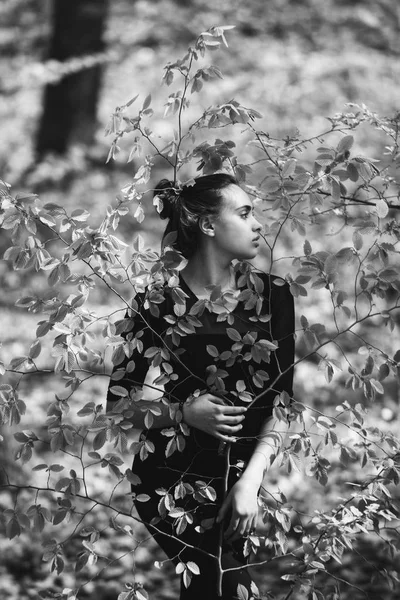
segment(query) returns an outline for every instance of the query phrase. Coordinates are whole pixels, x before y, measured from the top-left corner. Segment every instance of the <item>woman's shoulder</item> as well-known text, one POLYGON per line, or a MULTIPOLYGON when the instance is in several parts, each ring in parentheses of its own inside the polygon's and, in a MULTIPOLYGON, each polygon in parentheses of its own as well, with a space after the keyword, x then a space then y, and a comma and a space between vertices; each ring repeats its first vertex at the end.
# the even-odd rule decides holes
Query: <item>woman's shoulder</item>
POLYGON ((176 281, 166 280, 155 282, 151 282, 145 285, 138 286, 135 294, 131 299, 131 308, 133 313, 140 312, 160 318, 172 311, 175 303, 184 304, 189 297, 187 293, 182 289, 180 279, 176 276, 176 281))
POLYGON ((271 304, 271 308, 277 308, 280 306, 284 306, 288 307, 292 306, 294 301, 293 296, 290 290, 290 283, 283 277, 270 272, 256 271, 255 272, 260 278, 263 283, 263 289, 262 294, 271 304))
POLYGON ((259 277, 262 281, 264 285, 264 289, 267 290, 271 289, 272 290, 280 288, 284 288, 289 289, 289 283, 282 277, 273 273, 261 271, 262 270, 254 270, 253 273, 259 277))

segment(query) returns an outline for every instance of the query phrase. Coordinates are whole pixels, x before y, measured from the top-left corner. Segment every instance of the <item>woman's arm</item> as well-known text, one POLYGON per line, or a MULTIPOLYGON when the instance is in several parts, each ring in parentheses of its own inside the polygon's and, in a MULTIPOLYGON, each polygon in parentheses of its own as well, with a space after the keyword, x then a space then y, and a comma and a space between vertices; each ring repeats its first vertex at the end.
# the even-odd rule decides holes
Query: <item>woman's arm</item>
POLYGON ((258 507, 257 496, 265 474, 270 467, 285 439, 289 424, 271 417, 264 422, 257 445, 240 479, 233 485, 219 511, 217 523, 224 519, 231 507, 232 513, 229 525, 225 533, 226 541, 231 542, 254 531, 257 523, 258 507))
MULTIPOLYGON (((285 391, 291 399, 293 395, 293 366, 295 358, 294 336, 295 330, 294 301, 288 283, 277 277, 267 276, 270 293, 271 327, 271 337, 278 342, 278 348, 271 358, 271 379, 274 383, 272 389, 276 394, 285 391), (273 281, 277 281, 284 285, 276 285, 273 281)), ((269 469, 273 460, 285 439, 290 423, 271 417, 264 422, 260 432, 258 443, 241 478, 250 485, 254 482, 257 492, 262 482, 265 471, 269 469)))
MULTIPOLYGON (((225 442, 232 442, 232 437, 242 428, 241 421, 244 420, 245 407, 227 406, 222 399, 211 394, 205 393, 183 404, 181 418, 185 424, 203 431, 216 438, 225 442)), ((171 403, 165 404, 156 400, 142 399, 134 402, 132 409, 133 415, 130 420, 136 429, 143 429, 147 428, 145 421, 146 410, 153 410, 158 413, 153 415, 153 421, 150 427, 158 429, 175 426, 177 422, 175 415, 179 408, 179 403, 171 403), (170 410, 171 404, 175 406, 175 411, 170 410)))
POLYGON ((266 471, 268 471, 273 461, 279 452, 285 441, 290 424, 284 421, 278 421, 276 418, 272 417, 265 421, 260 433, 259 440, 247 465, 240 479, 242 484, 250 486, 257 494, 261 485, 266 471))
MULTIPOLYGON (((243 473, 238 482, 232 487, 219 511, 217 522, 222 520, 231 508, 232 514, 225 536, 229 542, 244 536, 255 528, 258 511, 257 496, 265 474, 284 441, 290 424, 286 421, 281 421, 274 417, 270 417, 263 423, 259 436, 259 440, 243 473)), ((270 290, 271 322, 271 331, 272 339, 278 341, 278 348, 271 358, 271 380, 273 384, 272 389, 277 395, 284 390, 292 399, 293 393, 294 335, 295 328, 294 315, 294 301, 288 284, 280 280, 283 285, 276 286, 273 282, 277 279, 267 276, 268 280, 264 281, 270 290)))
MULTIPOLYGON (((132 330, 121 335, 127 340, 128 333, 134 337, 139 331, 143 330, 143 334, 140 338, 143 348, 142 353, 135 348, 131 356, 126 356, 122 363, 114 367, 113 374, 118 370, 124 371, 123 377, 115 381, 111 379, 107 396, 107 412, 112 415, 115 405, 122 399, 112 393, 113 386, 123 387, 129 391, 134 387, 143 387, 141 399, 134 401, 128 408, 134 414, 129 418, 135 428, 141 430, 146 429, 145 418, 148 410, 153 411, 151 428, 161 429, 176 426, 177 421, 175 416, 179 407, 179 401, 164 403, 160 401, 164 392, 164 386, 157 386, 154 382, 160 374, 159 367, 149 366, 149 361, 144 355, 147 348, 155 345, 151 331, 139 313, 135 317, 132 330), (127 371, 127 367, 133 359, 135 366, 133 371, 127 371), (171 404, 176 409, 171 411, 171 404)), ((188 425, 201 430, 223 441, 228 442, 232 440, 232 436, 239 432, 242 427, 241 423, 244 418, 246 407, 235 407, 226 405, 221 399, 211 394, 203 394, 186 402, 182 408, 183 421, 188 425)), ((139 309, 143 304, 143 298, 139 304, 139 309)), ((129 315, 125 314, 125 319, 129 319, 129 315)), ((146 315, 148 322, 151 318, 146 315)))

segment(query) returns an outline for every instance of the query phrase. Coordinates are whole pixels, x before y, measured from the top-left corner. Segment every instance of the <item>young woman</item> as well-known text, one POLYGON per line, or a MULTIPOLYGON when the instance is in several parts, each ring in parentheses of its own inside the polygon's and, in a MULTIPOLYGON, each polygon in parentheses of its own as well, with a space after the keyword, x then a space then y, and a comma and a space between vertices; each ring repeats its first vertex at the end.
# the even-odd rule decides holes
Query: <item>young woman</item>
MULTIPOLYGON (((123 413, 142 432, 140 441, 133 446, 135 454, 133 471, 141 480, 132 490, 148 500, 135 502, 137 512, 166 554, 175 564, 184 563, 193 576, 189 587, 181 586, 181 600, 213 600, 221 597, 226 600, 236 598, 239 582, 251 592, 251 580, 243 553, 243 543, 256 527, 258 507, 257 497, 264 475, 279 444, 279 436, 271 435, 273 403, 279 393, 287 391, 286 399, 292 396, 292 367, 294 360, 294 327, 293 300, 287 284, 281 278, 256 272, 247 262, 258 254, 261 226, 254 216, 252 202, 231 175, 220 173, 197 178, 193 186, 186 186, 178 193, 171 182, 163 180, 155 190, 162 202, 161 217, 169 220, 164 236, 187 260, 185 267, 175 275, 161 270, 145 292, 137 295, 120 328, 132 353, 113 372, 121 370, 117 382, 111 382, 108 397, 109 415, 123 413), (156 374, 164 376, 163 399, 141 399, 140 390, 148 385, 154 391, 156 374), (113 396, 112 385, 121 385, 135 394, 133 401, 113 396)), ((281 432, 286 427, 280 421, 276 429, 281 432)))

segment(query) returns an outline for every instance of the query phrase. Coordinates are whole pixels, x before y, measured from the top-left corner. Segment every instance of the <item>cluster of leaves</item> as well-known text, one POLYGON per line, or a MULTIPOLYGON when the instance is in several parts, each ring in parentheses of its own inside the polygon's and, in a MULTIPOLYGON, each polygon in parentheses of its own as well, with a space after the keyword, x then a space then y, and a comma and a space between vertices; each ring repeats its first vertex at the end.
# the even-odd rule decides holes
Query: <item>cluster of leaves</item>
MULTIPOLYGON (((207 53, 226 43, 225 32, 232 27, 214 27, 201 35, 183 58, 165 67, 163 83, 169 87, 178 82, 179 89, 167 95, 165 117, 176 122, 172 138, 157 145, 149 121, 154 114, 151 97, 145 98, 136 116, 127 115, 137 97, 116 109, 106 130, 114 136, 108 159, 116 157, 122 136, 132 139, 128 160, 144 155, 143 163, 96 228, 89 226, 90 213, 78 208, 70 214, 57 204, 42 205, 34 194, 12 196, 9 185, 0 183, 0 224, 12 240, 3 257, 16 269, 46 273, 49 291, 20 298, 16 305, 40 316, 34 340, 26 353, 1 364, 1 374, 8 378, 0 386, 0 423, 4 426, 20 425, 26 407, 18 392, 19 383, 28 373, 45 371, 40 364, 44 338, 52 341, 53 372, 64 376, 66 393, 56 395, 49 407, 46 437, 28 429, 16 432, 16 460, 32 461, 36 445, 46 443, 59 456, 57 464, 37 464, 32 470, 48 474, 44 485, 29 483, 35 498, 27 509, 15 506, 2 512, 10 539, 31 528, 40 533, 50 521, 54 526, 75 519, 78 529, 85 518, 75 509, 79 499, 88 504, 87 513, 98 505, 130 517, 131 507, 122 508, 114 499, 115 488, 126 482, 136 487, 141 479, 123 464, 126 452, 144 461, 156 449, 146 435, 166 405, 177 426, 164 429, 167 456, 184 451, 188 428, 182 423, 173 394, 166 394, 155 403, 143 403, 141 385, 126 389, 122 381, 127 374, 135 375, 135 356, 160 372, 147 387, 156 388, 177 380, 176 366, 185 367, 180 340, 194 334, 206 309, 228 324, 227 334, 232 344, 227 352, 209 344, 210 363, 206 378, 198 386, 251 403, 273 386, 268 374, 269 356, 279 348, 279 340, 259 340, 255 331, 238 332, 231 314, 234 303, 242 302, 254 322, 269 325, 270 315, 263 313, 262 279, 245 262, 235 265, 245 289, 235 298, 223 294, 217 285, 208 300, 200 300, 187 312, 186 295, 179 284, 179 272, 187 261, 167 244, 162 255, 144 246, 139 235, 131 248, 115 235, 121 218, 131 209, 139 223, 143 222, 154 162, 162 158, 172 171, 177 188, 183 183, 179 178, 193 162, 203 174, 225 169, 235 175, 252 198, 264 221, 264 240, 270 256, 270 270, 274 270, 282 236, 302 235, 301 253, 290 257, 289 271, 283 275, 294 297, 301 299, 316 291, 326 296, 331 306, 331 321, 315 322, 301 314, 296 336, 304 350, 296 362, 316 359, 329 384, 345 362, 349 374, 345 387, 362 391, 365 404, 384 394, 383 381, 398 376, 400 349, 379 348, 362 327, 369 321, 394 332, 399 309, 400 282, 399 255, 400 226, 396 216, 400 206, 397 170, 400 156, 398 144, 400 117, 382 118, 362 106, 353 106, 354 112, 336 115, 325 132, 305 140, 298 135, 278 141, 254 125, 262 115, 233 99, 207 109, 195 122, 185 127, 184 116, 193 94, 222 73, 214 65, 196 67, 207 53), (111 392, 119 399, 107 417, 103 406, 90 402, 75 412, 70 402, 75 391, 100 373, 108 378, 106 352, 110 347, 113 371, 111 392), (381 162, 353 153, 354 136, 349 133, 366 121, 391 139, 381 162), (166 317, 171 346, 167 346, 147 320, 139 331, 132 332, 132 317, 139 316, 141 301, 152 316, 158 318, 167 287, 173 300, 173 313, 166 317), (90 307, 90 293, 98 286, 106 286, 129 314, 116 320, 115 314, 98 316, 90 307), (238 124, 254 156, 250 163, 238 160, 233 140, 217 137, 213 144, 200 138, 219 128, 225 133, 238 124), (107 499, 93 498, 88 487, 90 473, 99 468, 107 468, 116 483, 107 499), (349 232, 347 246, 319 249, 320 233, 331 220, 349 232), (251 386, 240 378, 234 390, 225 390, 226 370, 240 360, 258 365, 250 371, 251 386), (129 443, 133 416, 143 412, 144 435, 129 443), (345 348, 350 337, 357 343, 363 364, 352 364, 345 348), (318 143, 317 154, 311 166, 301 157, 318 143), (77 462, 65 477, 63 458, 77 462)), ((290 472, 306 466, 306 473, 326 486, 335 457, 344 465, 357 460, 366 473, 356 492, 331 510, 317 512, 309 519, 296 514, 283 495, 272 504, 260 498, 262 520, 269 526, 267 535, 251 535, 245 552, 254 555, 262 549, 273 549, 274 559, 288 554, 290 534, 294 532, 299 545, 292 550, 302 568, 283 576, 293 593, 298 589, 319 600, 326 597, 317 587, 317 574, 326 571, 330 559, 340 562, 345 551, 352 551, 352 539, 361 533, 383 537, 394 553, 399 550, 399 539, 386 535, 387 522, 399 519, 398 509, 388 486, 400 482, 400 438, 368 424, 363 403, 344 402, 335 416, 324 414, 282 391, 274 399, 274 417, 280 424, 297 423, 298 427, 274 459, 290 472), (341 435, 343 428, 354 435, 350 442, 341 435)), ((204 520, 198 523, 182 501, 189 499, 199 504, 216 502, 216 490, 206 481, 180 482, 171 490, 158 489, 160 518, 170 519, 177 537, 189 526, 206 530, 212 524, 204 520)), ((81 530, 82 547, 75 564, 76 571, 95 564, 100 555, 96 548, 101 532, 81 530)), ((44 557, 58 574, 65 568, 63 549, 67 540, 47 542, 44 557)), ((179 563, 176 570, 187 587, 200 570, 193 561, 179 563)), ((141 600, 148 595, 136 580, 119 596, 121 600, 141 600)), ((67 589, 57 597, 72 600, 80 591, 67 589)), ((250 600, 248 590, 239 588, 237 597, 250 600)), ((132 494, 137 502, 148 502, 147 494, 132 494)), ((393 583, 397 575, 386 573, 387 582, 393 583)), ((8 480, 9 490, 20 486, 8 480)))

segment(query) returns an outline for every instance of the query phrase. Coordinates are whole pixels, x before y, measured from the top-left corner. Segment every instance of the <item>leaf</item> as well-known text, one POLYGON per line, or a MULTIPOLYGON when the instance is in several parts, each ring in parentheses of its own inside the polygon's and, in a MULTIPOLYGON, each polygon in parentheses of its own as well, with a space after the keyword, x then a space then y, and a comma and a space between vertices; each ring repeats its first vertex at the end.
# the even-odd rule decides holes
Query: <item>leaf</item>
POLYGON ((300 323, 303 329, 308 329, 309 327, 309 323, 307 319, 304 315, 301 315, 300 318, 300 323))
POLYGON ((140 480, 139 476, 134 473, 133 473, 131 469, 127 469, 125 474, 127 479, 131 485, 139 485, 141 482, 141 478, 140 480))
POLYGON ((61 509, 56 512, 53 519, 53 525, 57 525, 63 521, 66 518, 67 514, 67 510, 63 509, 61 509))
POLYGON ((290 159, 285 162, 285 163, 282 169, 282 170, 281 174, 283 178, 287 178, 292 176, 294 174, 296 167, 297 161, 294 159, 290 159))
POLYGON ((383 381, 390 373, 390 371, 389 367, 387 363, 383 363, 379 368, 379 377, 378 375, 379 381, 383 381))
POLYGON ((52 464, 51 466, 50 464, 49 470, 55 472, 61 472, 65 467, 61 465, 57 464, 52 464))
POLYGON ((320 416, 317 421, 317 425, 319 425, 323 427, 324 428, 330 429, 330 428, 335 426, 333 422, 328 418, 323 416, 320 416))
POLYGON ((341 447, 340 456, 340 460, 345 466, 349 466, 350 461, 354 461, 357 457, 354 451, 344 446, 341 447))
POLYGON ((27 361, 28 357, 22 356, 24 357, 16 357, 11 360, 10 365, 10 369, 12 370, 16 370, 19 368, 27 361))
POLYGON ((142 205, 143 204, 139 204, 134 214, 134 218, 139 222, 137 223, 142 223, 145 217, 144 211, 142 205))
POLYGON ((191 89, 191 94, 198 92, 201 90, 203 86, 203 82, 201 81, 199 77, 194 77, 193 82, 191 89))
POLYGON ((312 248, 310 242, 307 240, 306 239, 303 245, 303 250, 305 255, 308 256, 312 253, 312 248))
POLYGON ((75 571, 77 572, 81 570, 87 564, 89 556, 90 555, 85 552, 78 555, 78 558, 75 564, 75 571))
POLYGON ((28 440, 29 442, 29 436, 25 434, 27 433, 21 432, 18 432, 14 433, 14 438, 20 443, 26 443, 28 440))
POLYGON ((185 570, 183 573, 183 582, 185 587, 188 588, 191 582, 192 578, 192 574, 189 569, 185 569, 185 570))
POLYGON ((64 561, 61 556, 57 555, 56 555, 53 560, 52 562, 51 569, 53 572, 55 569, 58 575, 63 572, 64 568, 64 561))
POLYGON ((370 379, 370 382, 372 386, 376 391, 376 392, 380 394, 384 394, 384 389, 381 383, 375 379, 371 378, 373 379, 370 379))
POLYGON ((21 528, 17 518, 14 517, 7 523, 6 528, 6 534, 9 539, 13 539, 15 537, 20 535, 21 533, 21 528))
POLYGON ((112 386, 109 391, 115 396, 126 397, 128 396, 128 391, 127 389, 122 387, 123 386, 112 386))
POLYGON ((268 193, 273 193, 279 190, 281 186, 281 182, 279 178, 275 177, 268 177, 263 183, 263 189, 268 193))
POLYGON ((177 518, 182 517, 185 513, 184 509, 181 507, 175 507, 169 512, 169 516, 173 518, 177 518))
POLYGON ((135 96, 126 103, 125 106, 126 107, 128 108, 129 107, 135 102, 139 95, 138 93, 136 96, 135 96))
POLYGON ((29 352, 29 357, 32 359, 34 359, 38 357, 41 351, 41 342, 38 340, 36 340, 31 346, 29 352))
POLYGON ((243 584, 239 583, 237 587, 237 596, 239 600, 249 600, 249 593, 247 589, 243 584))
POLYGON ((333 200, 334 200, 339 203, 341 196, 341 191, 339 183, 336 179, 332 177, 331 180, 331 191, 333 200))
POLYGON ((147 109, 150 106, 151 102, 151 94, 149 94, 145 99, 142 107, 142 111, 147 109))
POLYGON ((106 437, 106 432, 105 430, 101 430, 101 431, 97 433, 93 441, 93 448, 94 450, 98 450, 103 447, 106 441, 107 435, 106 437))
POLYGON ((91 415, 94 413, 95 409, 96 406, 94 402, 89 402, 81 409, 77 412, 77 415, 80 416, 84 416, 91 415))
POLYGON ((75 209, 71 214, 71 218, 76 221, 81 222, 85 221, 90 217, 90 213, 87 210, 83 209, 75 209))
POLYGON ((339 250, 335 255, 338 260, 342 263, 348 263, 352 261, 354 257, 353 249, 351 247, 347 247, 339 250))
POLYGON ((307 345, 310 350, 312 350, 317 344, 318 346, 318 341, 314 333, 310 330, 305 330, 304 333, 304 337, 307 345))
POLYGON ((50 227, 54 227, 56 226, 56 222, 54 218, 49 215, 45 213, 41 212, 39 216, 39 220, 46 225, 47 225, 50 227))
POLYGON ((207 345, 206 347, 207 351, 212 357, 217 358, 219 355, 219 353, 217 349, 214 345, 207 345))
POLYGON ((362 248, 363 244, 363 238, 359 231, 354 231, 352 238, 354 246, 354 248, 358 251, 362 248))
POLYGON ((236 342, 240 342, 241 341, 241 337, 237 330, 232 328, 227 328, 226 332, 229 338, 236 342))
POLYGON ((347 166, 347 170, 349 178, 351 181, 356 182, 359 178, 358 170, 357 169, 353 163, 349 163, 347 166))
POLYGON ((381 219, 386 217, 389 211, 389 208, 385 200, 381 199, 376 201, 376 212, 379 218, 381 218, 381 219))
POLYGON ((242 380, 238 380, 236 383, 236 390, 240 393, 244 392, 246 388, 245 382, 242 380))
POLYGON ((276 510, 275 513, 275 517, 277 521, 281 526, 283 530, 287 532, 290 530, 291 524, 290 518, 289 515, 282 511, 276 510))
POLYGON ((354 137, 351 135, 345 135, 340 141, 337 147, 337 153, 342 153, 348 151, 353 145, 354 141, 354 137))
POLYGON ((200 570, 198 566, 195 562, 191 561, 186 562, 186 566, 193 574, 198 575, 200 574, 200 570))
POLYGON ((379 272, 379 278, 385 280, 383 281, 391 282, 396 280, 399 278, 399 274, 395 269, 391 268, 387 268, 379 272))
POLYGON ((185 568, 185 564, 183 562, 179 562, 181 563, 178 563, 175 569, 176 574, 180 574, 184 572, 185 568))
POLYGON ((146 494, 140 494, 136 496, 135 500, 141 502, 148 502, 150 500, 150 496, 146 494))

